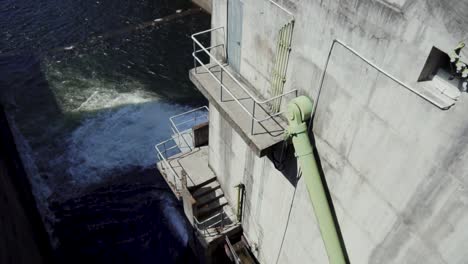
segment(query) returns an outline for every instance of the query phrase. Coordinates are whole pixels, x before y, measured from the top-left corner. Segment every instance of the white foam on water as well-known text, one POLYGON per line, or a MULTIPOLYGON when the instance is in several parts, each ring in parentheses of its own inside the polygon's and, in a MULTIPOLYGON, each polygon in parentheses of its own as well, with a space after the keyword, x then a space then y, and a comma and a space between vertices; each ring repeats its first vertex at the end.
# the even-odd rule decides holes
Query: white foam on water
POLYGON ((105 106, 106 110, 94 117, 87 119, 72 134, 68 142, 67 158, 70 164, 69 172, 73 183, 84 185, 100 181, 114 172, 134 167, 149 167, 155 164, 156 160, 154 145, 171 135, 168 119, 171 116, 189 110, 185 107, 172 105, 158 101, 150 101, 135 94, 130 95, 120 94, 119 96, 109 101, 98 103, 101 107, 105 106), (107 108, 113 105, 120 105, 116 108, 107 108))
POLYGON ((48 72, 49 78, 62 80, 64 81, 54 81, 50 87, 61 109, 65 113, 88 112, 129 104, 135 104, 145 102, 153 101, 158 98, 156 94, 147 91, 146 86, 136 79, 129 77, 123 77, 119 80, 115 80, 100 76, 98 72, 92 72, 90 76, 78 71, 75 69, 55 67, 57 65, 48 65, 48 72))
POLYGON ((77 112, 94 111, 109 108, 114 108, 120 106, 127 105, 131 105, 145 103, 154 101, 156 98, 152 95, 143 91, 139 90, 131 93, 120 93, 115 91, 109 90, 105 91, 101 90, 96 90, 81 105, 77 108, 72 111, 77 112))

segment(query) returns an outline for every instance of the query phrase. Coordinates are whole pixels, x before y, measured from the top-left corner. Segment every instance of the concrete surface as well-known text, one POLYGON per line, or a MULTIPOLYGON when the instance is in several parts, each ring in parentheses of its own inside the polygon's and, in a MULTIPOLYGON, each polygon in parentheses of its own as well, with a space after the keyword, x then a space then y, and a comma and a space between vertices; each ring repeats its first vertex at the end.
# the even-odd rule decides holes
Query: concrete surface
POLYGON ((210 168, 207 161, 208 153, 207 147, 199 147, 201 148, 196 148, 192 151, 180 153, 171 157, 167 158, 167 162, 174 171, 176 175, 174 175, 173 171, 169 168, 161 161, 157 162, 157 167, 176 196, 180 196, 176 190, 175 186, 180 186, 183 175, 183 171, 185 172, 187 179, 187 187, 189 188, 197 186, 210 179, 217 177, 210 168))
POLYGON ((212 11, 212 0, 192 0, 192 2, 204 9, 206 12, 211 13, 212 11))
MULTIPOLYGON (((284 139, 284 134, 287 124, 283 118, 279 116, 262 122, 252 121, 251 116, 229 95, 227 91, 221 88, 219 83, 203 68, 199 67, 196 74, 194 68, 190 72, 190 78, 195 85, 217 110, 223 112, 224 117, 236 131, 242 137, 258 156, 264 156, 268 152, 270 148, 284 139), (221 98, 221 89, 224 91, 221 98)), ((223 83, 252 115, 254 112, 254 102, 250 96, 246 93, 229 77, 223 73, 223 83)), ((259 120, 269 117, 266 107, 269 106, 256 104, 255 109, 255 118, 259 120)), ((221 79, 219 67, 213 66, 211 71, 216 72, 218 78, 221 79)), ((251 86, 240 79, 241 83, 246 87, 251 86)), ((228 70, 232 69, 227 65, 228 70)))
MULTIPOLYGON (((208 147, 204 147, 196 148, 192 151, 175 155, 169 158, 168 162, 177 174, 175 178, 179 181, 184 177, 184 172, 187 179, 187 184, 188 190, 194 198, 193 205, 195 206, 206 201, 206 197, 211 198, 215 195, 223 194, 223 189, 214 189, 217 183, 216 176, 208 165, 208 147), (197 194, 201 191, 206 191, 211 188, 213 191, 213 195, 206 196, 202 199, 198 199, 197 194), (213 183, 212 179, 216 179, 213 183)), ((166 169, 162 169, 162 164, 158 161, 158 168, 166 181, 176 195, 181 199, 185 197, 175 190, 174 186, 179 183, 174 182, 174 178, 170 170, 166 169)), ((214 230, 217 226, 207 228, 207 244, 221 236, 220 234, 215 234, 218 230, 214 230)), ((223 210, 230 223, 237 223, 234 211, 228 206, 226 206, 220 210, 223 210)), ((223 195, 222 195, 216 203, 210 204, 208 208, 198 208, 204 210, 209 209, 226 201, 223 195)), ((197 211, 193 211, 193 215, 197 215, 197 211)), ((191 220, 192 220, 190 216, 186 216, 191 220)), ((206 224, 204 227, 208 227, 206 224)))
MULTIPOLYGON (((319 102, 313 128, 316 144, 351 263, 467 263, 468 255, 468 201, 468 168, 464 161, 468 158, 468 95, 464 92, 450 110, 443 111, 404 89, 366 65, 344 49, 338 48, 333 52, 320 99, 317 95, 320 78, 333 38, 341 39, 383 68, 407 83, 415 85, 431 49, 435 46, 447 53, 466 37, 468 1, 442 0, 391 1, 377 0, 329 1, 277 0, 294 14, 296 22, 285 90, 297 89, 319 102)), ((246 187, 243 228, 261 263, 327 263, 327 259, 302 177, 296 182, 287 179, 295 178, 295 171, 277 170, 269 157, 258 158, 223 112, 210 105, 210 130, 209 163, 224 188, 225 196, 231 203, 237 199, 235 185, 242 182, 246 187)), ((244 4, 243 38, 240 74, 266 98, 269 94, 269 78, 274 59, 275 41, 278 26, 289 18, 266 1, 246 0, 244 4)), ((226 0, 220 0, 213 3, 212 27, 226 25, 226 0)), ((223 37, 216 35, 213 42, 223 37)), ((294 167, 291 160, 287 167, 294 167)))
POLYGON ((215 255, 224 242, 226 236, 238 235, 242 228, 238 221, 235 213, 226 199, 222 188, 217 180, 216 176, 208 165, 208 147, 204 147, 196 148, 192 151, 175 155, 167 160, 177 173, 175 179, 169 170, 164 169, 161 162, 158 163, 158 168, 169 185, 182 202, 184 207, 184 212, 196 231, 196 236, 201 246, 201 252, 206 263, 215 263, 215 255), (187 188, 182 188, 179 192, 173 187, 177 184, 174 179, 180 182, 185 173, 187 180, 187 188), (210 213, 202 215, 205 211, 210 213), (195 219, 198 219, 198 223, 195 223, 195 219))

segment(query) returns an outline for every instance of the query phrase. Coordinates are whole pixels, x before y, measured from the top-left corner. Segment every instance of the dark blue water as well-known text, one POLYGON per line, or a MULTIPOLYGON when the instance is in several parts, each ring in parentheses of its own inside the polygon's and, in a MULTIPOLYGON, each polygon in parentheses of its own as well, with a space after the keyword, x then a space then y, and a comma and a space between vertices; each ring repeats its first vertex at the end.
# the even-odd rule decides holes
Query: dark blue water
POLYGON ((55 0, 0 0, 0 99, 13 123, 18 145, 33 186, 34 193, 60 262, 117 263, 190 263, 194 258, 187 245, 191 232, 179 205, 154 167, 155 160, 154 145, 170 136, 168 117, 205 104, 205 100, 194 88, 188 79, 188 70, 191 66, 192 44, 189 37, 192 33, 209 28, 210 16, 201 12, 183 13, 192 7, 187 1, 163 0, 101 0, 97 1, 55 0), (166 23, 150 25, 148 21, 176 14, 182 15, 166 23), (142 29, 134 29, 143 24, 147 26, 142 29))

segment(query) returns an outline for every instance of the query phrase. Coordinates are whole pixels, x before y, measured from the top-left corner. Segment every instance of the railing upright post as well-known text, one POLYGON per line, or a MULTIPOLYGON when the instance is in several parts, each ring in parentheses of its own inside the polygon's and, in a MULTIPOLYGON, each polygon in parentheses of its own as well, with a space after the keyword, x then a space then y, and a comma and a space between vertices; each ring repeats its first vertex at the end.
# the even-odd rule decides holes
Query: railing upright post
POLYGON ((221 228, 224 229, 224 215, 223 210, 220 214, 221 218, 221 228))
POLYGON ((223 47, 224 55, 224 59, 227 63, 227 48, 225 44, 226 42, 227 44, 227 39, 226 32, 224 27, 222 27, 223 33, 223 47))
POLYGON ((268 117, 261 119, 257 119, 255 112, 256 104, 262 105, 271 103, 276 104, 278 101, 280 105, 285 96, 292 93, 299 94, 297 89, 277 95, 272 98, 266 100, 262 100, 258 98, 251 92, 226 68, 228 64, 224 65, 225 60, 219 61, 215 54, 210 53, 213 47, 218 47, 218 45, 214 45, 209 47, 204 47, 203 44, 195 37, 210 32, 212 35, 212 39, 214 39, 213 35, 219 30, 222 30, 224 35, 224 43, 219 45, 223 47, 224 59, 227 57, 226 36, 225 27, 218 27, 196 33, 191 36, 192 41, 193 39, 194 51, 193 55, 195 67, 194 73, 198 73, 196 66, 198 64, 205 69, 210 76, 220 85, 220 102, 225 102, 223 96, 224 88, 228 94, 241 108, 244 111, 251 117, 251 134, 255 136, 255 122, 259 123, 271 119, 284 113, 285 112, 278 111, 272 114, 269 110, 265 111, 268 117), (231 89, 224 84, 224 73, 231 79, 229 83, 232 83, 239 86, 253 101, 253 113, 247 109, 249 107, 244 106, 240 101, 230 90, 231 89), (210 65, 214 65, 213 67, 209 67, 195 54, 199 52, 204 52, 210 59, 210 65), (220 76, 211 68, 218 67, 220 70, 220 76), (199 48, 199 50, 195 49, 199 48))
POLYGON ((221 67, 221 76, 220 80, 221 84, 220 87, 220 101, 223 102, 223 70, 221 67))
MULTIPOLYGON (((198 74, 197 70, 196 59, 193 55, 194 66, 195 72, 197 74, 198 74)), ((192 41, 193 45, 193 54, 195 54, 196 50, 196 45, 194 41, 192 41)))
POLYGON ((253 104, 253 108, 252 115, 253 115, 251 119, 251 135, 254 135, 254 123, 256 106, 256 102, 254 100, 253 104))

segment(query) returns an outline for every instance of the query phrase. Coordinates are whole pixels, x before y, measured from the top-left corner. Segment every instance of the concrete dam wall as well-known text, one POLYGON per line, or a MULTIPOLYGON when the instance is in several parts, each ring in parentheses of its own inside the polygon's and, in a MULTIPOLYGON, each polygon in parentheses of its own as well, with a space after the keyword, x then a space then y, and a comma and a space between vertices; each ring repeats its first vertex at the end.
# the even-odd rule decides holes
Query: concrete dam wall
POLYGON ((37 209, 35 201, 26 175, 20 158, 17 151, 3 108, 0 107, 0 133, 1 137, 0 148, 0 242, 0 263, 11 264, 22 263, 26 264, 35 263, 52 263, 51 253, 51 249, 48 237, 37 209))
MULTIPOLYGON (((465 15, 468 11, 468 1, 331 1, 283 0, 277 2, 292 12, 295 22, 289 64, 284 91, 298 90, 318 103, 313 123, 314 139, 351 263, 466 263, 468 243, 468 205, 466 201, 468 184, 466 160, 468 153, 467 127, 468 95, 463 92, 456 101, 449 98, 431 80, 418 81, 433 49, 437 48, 448 54, 467 37, 468 22, 465 15), (322 87, 320 81, 334 39, 339 39, 386 71, 432 99, 428 101, 392 80, 343 47, 338 45, 333 49, 322 87), (429 101, 451 102, 448 111, 434 105, 429 101)), ((327 257, 302 177, 295 182, 294 158, 291 152, 287 167, 291 171, 278 169, 271 158, 257 156, 223 113, 212 104, 210 110, 210 144, 209 163, 218 177, 231 203, 235 205, 237 193, 233 186, 242 182, 246 187, 246 199, 244 207, 243 230, 253 246, 257 258, 264 263, 327 263, 327 257)), ((274 65, 278 29, 291 18, 268 1, 240 1, 241 11, 238 20, 241 29, 237 62, 240 61, 239 73, 266 99, 272 96, 270 78, 274 65)), ((229 3, 225 0, 213 2, 212 27, 229 28, 229 3)), ((212 45, 222 43, 223 34, 212 34, 212 45)), ((279 146, 272 151, 279 157, 283 148, 279 146)))

